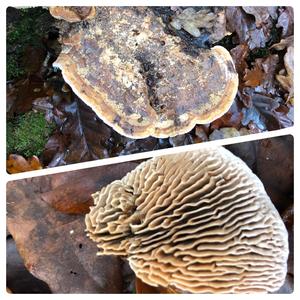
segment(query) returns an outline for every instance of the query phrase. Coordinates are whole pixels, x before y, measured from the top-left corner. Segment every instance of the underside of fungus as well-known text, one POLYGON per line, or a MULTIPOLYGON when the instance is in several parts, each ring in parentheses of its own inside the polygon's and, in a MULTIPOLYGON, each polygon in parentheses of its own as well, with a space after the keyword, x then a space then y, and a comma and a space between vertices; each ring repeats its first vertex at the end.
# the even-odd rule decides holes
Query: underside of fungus
POLYGON ((136 276, 149 285, 173 288, 192 293, 240 293, 273 292, 279 289, 284 281, 286 273, 288 250, 287 231, 277 211, 265 191, 261 182, 241 160, 223 148, 214 147, 191 152, 154 158, 141 164, 122 179, 115 181, 93 194, 94 204, 86 218, 88 236, 96 242, 99 250, 98 255, 119 255, 127 258, 136 276))
POLYGON ((97 7, 94 18, 81 22, 61 25, 62 39, 62 51, 54 65, 62 70, 63 77, 77 95, 94 110, 101 119, 121 134, 133 138, 142 138, 150 136, 161 137, 167 137, 185 133, 189 131, 197 124, 209 123, 223 115, 230 107, 236 95, 238 84, 238 77, 231 56, 225 48, 217 46, 209 50, 189 47, 178 37, 165 33, 163 23, 153 12, 150 8, 138 7, 97 7))

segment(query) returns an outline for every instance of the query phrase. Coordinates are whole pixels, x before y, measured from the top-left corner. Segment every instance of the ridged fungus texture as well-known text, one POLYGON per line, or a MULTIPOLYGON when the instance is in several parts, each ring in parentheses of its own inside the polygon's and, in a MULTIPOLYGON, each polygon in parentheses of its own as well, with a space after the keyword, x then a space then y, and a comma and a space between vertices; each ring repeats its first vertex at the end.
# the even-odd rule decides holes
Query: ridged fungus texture
POLYGON ((209 147, 199 150, 154 158, 142 163, 122 179, 115 181, 93 194, 94 205, 86 216, 86 230, 90 238, 96 242, 99 250, 98 255, 118 255, 127 258, 132 269, 139 278, 149 285, 167 287, 191 293, 264 293, 277 291, 284 282, 287 269, 288 245, 288 235, 280 216, 266 193, 263 185, 244 162, 222 147, 209 147))
POLYGON ((162 138, 183 134, 192 130, 195 125, 209 123, 220 117, 229 110, 237 92, 238 84, 238 78, 233 61, 230 54, 225 48, 218 46, 208 49, 201 49, 186 45, 180 38, 166 33, 163 22, 150 8, 138 7, 96 7, 96 17, 89 20, 60 26, 61 32, 62 51, 53 65, 62 70, 62 74, 65 80, 79 97, 92 108, 101 119, 119 133, 132 138, 144 138, 150 136, 162 138))

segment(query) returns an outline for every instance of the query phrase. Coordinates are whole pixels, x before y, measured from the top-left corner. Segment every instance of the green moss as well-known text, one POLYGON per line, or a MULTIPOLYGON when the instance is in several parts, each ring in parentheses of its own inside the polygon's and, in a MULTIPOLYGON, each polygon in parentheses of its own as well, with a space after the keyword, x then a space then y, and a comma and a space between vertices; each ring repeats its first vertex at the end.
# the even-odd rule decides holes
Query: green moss
POLYGON ((46 121, 43 113, 30 112, 16 118, 16 119, 7 123, 7 154, 15 153, 20 154, 26 157, 30 157, 34 155, 39 156, 42 152, 47 141, 55 126, 54 124, 50 124, 46 121))
MULTIPOLYGON (((30 46, 34 47, 35 46, 39 47, 42 46, 42 39, 52 23, 52 18, 47 10, 40 7, 34 7, 36 8, 18 9, 17 12, 17 17, 12 21, 8 21, 6 30, 7 30, 6 40, 7 48, 7 80, 11 80, 23 76, 26 72, 23 66, 23 58, 26 47, 30 46)), ((7 19, 10 19, 8 15, 11 11, 12 7, 7 10, 7 19)))

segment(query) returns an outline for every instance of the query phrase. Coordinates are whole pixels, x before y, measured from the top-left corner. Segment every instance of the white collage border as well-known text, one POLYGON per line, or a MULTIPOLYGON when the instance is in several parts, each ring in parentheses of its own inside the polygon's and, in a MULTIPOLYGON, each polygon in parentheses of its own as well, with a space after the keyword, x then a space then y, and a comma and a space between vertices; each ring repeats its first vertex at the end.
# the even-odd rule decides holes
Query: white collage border
MULTIPOLYGON (((92 294, 55 294, 37 295, 29 294, 6 294, 6 245, 5 241, 6 233, 6 182, 19 179, 52 174, 93 167, 113 164, 168 154, 199 149, 206 146, 221 145, 225 145, 261 139, 290 134, 294 136, 294 184, 294 213, 298 217, 300 206, 298 200, 300 193, 300 184, 296 184, 300 179, 299 167, 300 165, 300 146, 299 142, 300 136, 298 122, 299 118, 298 103, 299 88, 300 84, 299 71, 299 25, 300 12, 299 7, 300 0, 273 1, 263 0, 257 1, 221 0, 209 1, 205 0, 191 1, 174 0, 134 1, 110 1, 106 0, 98 1, 71 0, 51 1, 40 0, 24 1, 15 0, 1 3, 0 12, 0 28, 1 40, 0 38, 1 52, 0 68, 1 86, 0 135, 1 139, 0 154, 0 189, 1 193, 0 210, 0 228, 1 232, 0 255, 1 268, 0 269, 0 299, 30 299, 43 297, 43 299, 49 299, 53 297, 57 299, 82 299, 87 296, 91 299, 109 299, 113 298, 132 299, 132 297, 137 297, 145 299, 149 299, 155 295, 129 294, 120 295, 92 294), (6 10, 7 6, 53 6, 55 5, 75 5, 132 6, 136 5, 169 6, 207 6, 211 5, 218 6, 277 6, 281 5, 294 7, 295 21, 295 63, 294 67, 295 71, 295 102, 296 106, 295 113, 295 126, 290 128, 231 138, 203 143, 177 147, 117 157, 40 170, 10 175, 6 173, 6 108, 6 71, 6 10)), ((300 296, 300 286, 297 285, 298 281, 299 264, 300 258, 296 255, 294 259, 294 291, 292 294, 240 295, 226 294, 228 295, 176 295, 170 294, 166 295, 160 294, 154 296, 163 299, 190 297, 189 298, 201 297, 201 299, 232 299, 232 297, 238 297, 238 299, 251 299, 253 296, 259 300, 268 297, 280 299, 285 298, 291 299, 300 296)), ((300 218, 294 218, 294 226, 295 228, 294 237, 298 236, 300 225, 300 218)), ((294 242, 294 253, 300 253, 300 241, 296 238, 294 242)))

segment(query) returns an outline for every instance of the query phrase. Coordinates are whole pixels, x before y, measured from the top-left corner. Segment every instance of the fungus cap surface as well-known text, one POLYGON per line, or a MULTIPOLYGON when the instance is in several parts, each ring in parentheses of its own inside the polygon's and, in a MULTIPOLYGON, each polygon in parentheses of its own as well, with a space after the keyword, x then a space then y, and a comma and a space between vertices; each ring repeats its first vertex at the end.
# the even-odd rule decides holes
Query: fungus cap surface
POLYGON ((122 179, 115 181, 93 194, 94 205, 86 216, 86 224, 88 236, 97 243, 99 250, 98 255, 118 255, 126 257, 136 276, 149 285, 168 287, 194 293, 240 293, 273 292, 279 289, 285 280, 288 252, 287 231, 277 211, 265 191, 261 182, 241 160, 223 148, 214 147, 191 152, 154 158, 141 164, 122 179))
POLYGON ((86 24, 78 23, 67 30, 63 35, 62 40, 63 46, 62 51, 54 65, 62 70, 63 77, 79 97, 92 108, 103 121, 112 127, 120 134, 134 138, 144 138, 149 136, 162 137, 174 136, 188 132, 197 124, 210 123, 228 111, 236 95, 238 84, 238 77, 231 56, 225 48, 217 46, 210 50, 187 47, 179 37, 166 34, 161 20, 155 16, 151 9, 139 7, 132 8, 126 7, 103 7, 96 9, 96 16, 86 24))
POLYGON ((80 21, 92 19, 94 16, 95 18, 96 11, 95 7, 87 6, 54 6, 49 8, 50 14, 54 17, 58 19, 61 19, 71 23, 74 22, 78 22, 80 21))

